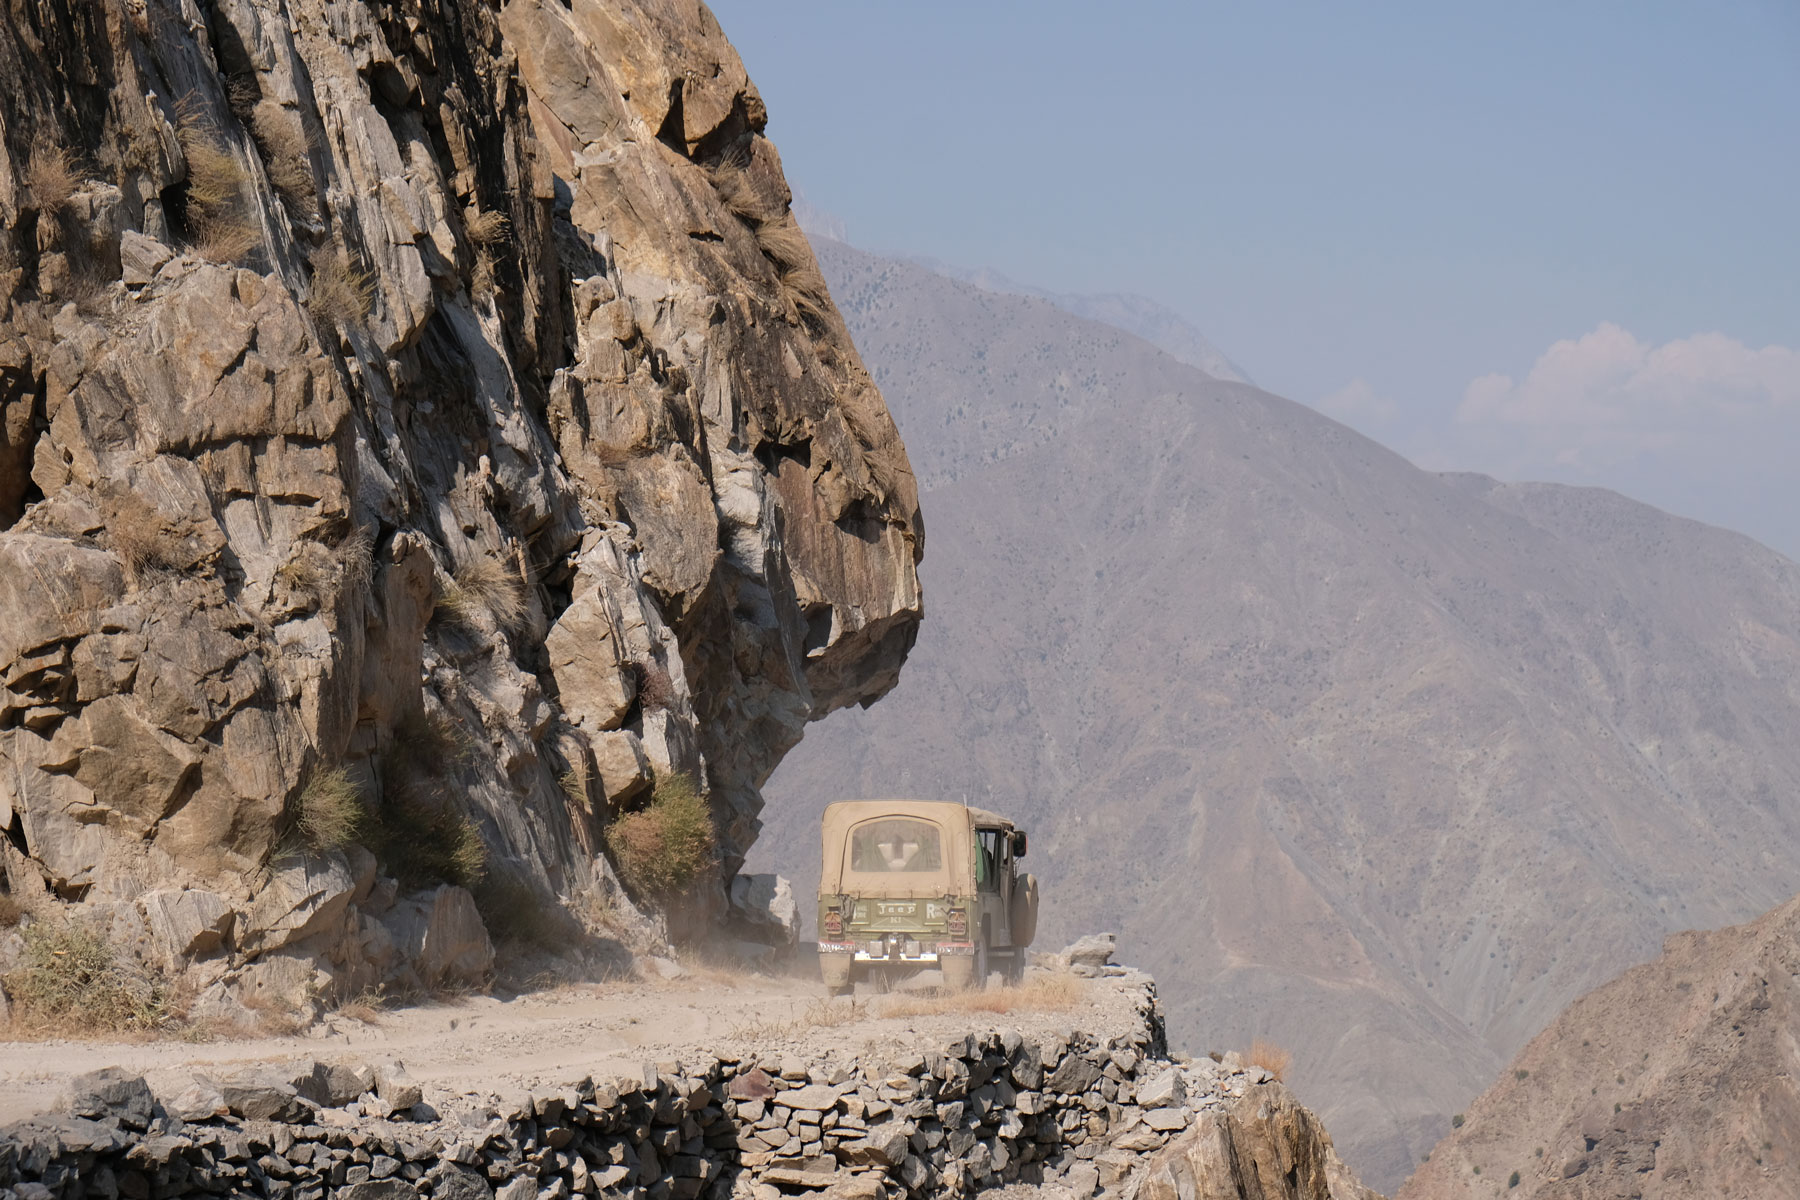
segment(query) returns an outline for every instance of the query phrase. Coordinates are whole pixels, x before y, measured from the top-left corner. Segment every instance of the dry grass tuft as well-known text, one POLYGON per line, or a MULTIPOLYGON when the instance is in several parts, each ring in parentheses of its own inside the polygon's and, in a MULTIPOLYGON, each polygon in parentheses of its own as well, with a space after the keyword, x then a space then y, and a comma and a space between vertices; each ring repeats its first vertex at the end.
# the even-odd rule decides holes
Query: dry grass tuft
POLYGON ((558 784, 572 808, 576 811, 585 814, 591 813, 592 805, 589 773, 584 765, 577 763, 559 777, 558 784))
POLYGON ((5 893, 0 893, 0 929, 10 929, 19 923, 24 914, 23 908, 12 895, 5 893))
POLYGON ((1245 1057, 1245 1062, 1264 1069, 1278 1081, 1282 1080, 1284 1073, 1291 1064, 1291 1055, 1289 1051, 1270 1041, 1256 1037, 1245 1057))
POLYGON ((259 106, 254 112, 250 123, 254 137, 263 153, 270 182, 295 216, 308 219, 317 215, 317 188, 311 160, 311 144, 297 115, 273 112, 259 106))
POLYGON ((19 967, 5 976, 4 985, 16 1008, 15 1023, 28 1028, 53 1026, 56 1032, 99 1031, 113 1032, 146 1031, 161 1028, 172 1019, 162 989, 144 974, 121 962, 99 932, 78 923, 58 924, 40 921, 23 930, 24 949, 19 967))
POLYGON ((352 264, 346 255, 328 247, 322 247, 311 257, 312 275, 308 309, 321 324, 337 327, 362 321, 373 311, 375 295, 373 275, 352 264))
POLYGON ((496 210, 478 211, 466 221, 466 232, 472 244, 481 247, 490 247, 503 244, 507 239, 511 223, 505 214, 496 210))
POLYGON ((187 165, 186 214, 193 250, 209 260, 231 264, 247 256, 260 242, 260 230, 250 214, 246 196, 249 173, 236 154, 213 133, 198 122, 189 119, 180 125, 179 135, 187 165))
POLYGON ((392 1001, 383 988, 378 987, 366 990, 340 1003, 333 1010, 334 1014, 374 1026, 382 1024, 382 1015, 392 1001))
POLYGON ((624 883, 638 894, 667 898, 683 890, 715 863, 716 837, 710 811, 693 780, 686 775, 672 774, 658 779, 647 807, 618 817, 607 830, 607 841, 624 883))
POLYGON ((372 579, 374 530, 364 525, 348 533, 337 547, 346 586, 362 587, 369 585, 372 579))
POLYGON ((81 180, 71 153, 67 150, 45 144, 34 148, 25 166, 25 182, 33 200, 41 213, 48 214, 59 213, 66 209, 81 180))
POLYGON ((770 222, 757 226, 756 237, 759 248, 784 276, 795 269, 813 262, 812 248, 804 232, 791 217, 783 220, 770 222))
POLYGON ((339 849, 355 840, 368 817, 360 790, 345 769, 339 767, 316 773, 300 794, 295 827, 296 833, 308 847, 321 852, 339 849))
POLYGON ((322 604, 329 592, 330 572, 321 548, 310 542, 303 542, 295 548, 295 553, 275 571, 275 576, 293 592, 309 598, 316 604, 322 604))
POLYGON ((1051 974, 1033 978, 1020 985, 975 992, 950 992, 933 995, 893 995, 880 1002, 875 1015, 882 1017, 920 1016, 974 1013, 1003 1014, 1018 1012, 1061 1012, 1077 1007, 1086 1001, 1087 989, 1085 982, 1071 975, 1051 974))
POLYGON ((134 577, 140 581, 152 575, 176 570, 186 565, 183 540, 169 527, 162 513, 140 495, 127 491, 116 496, 106 528, 111 547, 134 577))
POLYGON ((450 621, 473 626, 478 611, 486 611, 502 629, 512 630, 518 628, 526 613, 525 584, 516 571, 498 559, 485 555, 479 555, 458 566, 452 577, 442 582, 437 607, 450 621))
POLYGON ((733 145, 720 156, 708 173, 716 195, 725 208, 740 220, 754 225, 759 223, 766 208, 748 172, 751 161, 750 153, 741 145, 733 145))
POLYGON ((471 297, 484 300, 491 299, 497 290, 496 259, 491 250, 484 246, 478 249, 471 273, 469 286, 471 297))

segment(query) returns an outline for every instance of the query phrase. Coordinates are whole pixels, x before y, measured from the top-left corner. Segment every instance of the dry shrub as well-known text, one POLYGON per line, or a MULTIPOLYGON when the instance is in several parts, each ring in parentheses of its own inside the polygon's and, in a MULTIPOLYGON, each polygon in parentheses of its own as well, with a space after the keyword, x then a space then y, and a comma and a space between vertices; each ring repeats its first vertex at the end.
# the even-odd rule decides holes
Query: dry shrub
POLYGON ((474 891, 475 904, 491 936, 500 944, 554 949, 559 942, 554 922, 543 898, 527 883, 509 871, 493 871, 488 874, 474 891))
POLYGON ((452 577, 442 582, 438 599, 438 609, 451 621, 470 626, 474 625, 477 611, 486 611, 501 628, 510 630, 518 627, 527 612, 524 582, 515 570, 499 560, 486 555, 479 555, 458 566, 452 577))
POLYGON ((17 925, 24 914, 23 908, 12 895, 5 893, 0 893, 0 929, 8 929, 17 925))
POLYGON ((644 709, 669 709, 676 699, 676 692, 670 672, 658 662, 651 660, 632 664, 640 706, 644 709))
POLYGON ((474 888, 486 873, 486 849, 475 823, 459 809, 454 798, 452 773, 469 760, 472 748, 447 718, 417 716, 403 720, 395 730, 392 743, 382 755, 380 768, 381 798, 358 830, 359 837, 393 875, 410 888, 443 882, 474 888))
POLYGON ((1291 1055, 1289 1051, 1270 1041, 1260 1038, 1255 1038, 1244 1058, 1249 1064, 1264 1069, 1278 1081, 1282 1080, 1284 1073, 1291 1063, 1291 1055))
POLYGON ((227 106, 240 123, 248 125, 252 120, 257 105, 261 98, 261 89, 253 74, 240 74, 229 76, 224 87, 227 106))
POLYGON ((137 969, 121 962, 99 932, 82 924, 40 921, 23 930, 24 948, 19 967, 5 976, 5 987, 16 1008, 15 1022, 28 1027, 52 1027, 55 1033, 148 1031, 163 1027, 171 1018, 162 988, 137 969))
POLYGON ((362 321, 373 311, 375 295, 373 275, 352 264, 346 255, 328 246, 317 250, 311 258, 312 274, 308 309, 320 323, 335 327, 362 321))
POLYGON ((309 848, 321 852, 339 849, 355 840, 368 816, 360 790, 344 768, 339 767, 315 773, 299 796, 295 832, 309 848))
POLYGON ((260 243, 260 231, 249 212, 245 191, 250 175, 238 157, 218 136, 193 119, 182 122, 178 132, 187 164, 186 215, 193 249, 208 260, 233 264, 248 255, 260 243))
POLYGON ((683 774, 671 774, 658 779, 648 805, 641 810, 623 814, 607 830, 607 841, 624 883, 638 894, 667 898, 683 890, 715 863, 716 839, 711 814, 693 779, 683 774))
POLYGON ((896 995, 881 1001, 878 1017, 895 1017, 974 1013, 1053 1012, 1070 1010, 1085 1002, 1088 988, 1080 978, 1062 974, 1052 974, 1034 978, 1020 985, 980 991, 948 992, 930 996, 896 995))
POLYGON ((140 580, 154 574, 176 570, 186 565, 183 540, 170 528, 164 516, 156 507, 135 492, 122 492, 115 499, 107 526, 107 534, 111 547, 134 577, 140 580))
POLYGON ((66 209, 80 181, 73 157, 68 150, 44 144, 32 150, 25 168, 25 183, 39 211, 46 214, 59 213, 66 209))

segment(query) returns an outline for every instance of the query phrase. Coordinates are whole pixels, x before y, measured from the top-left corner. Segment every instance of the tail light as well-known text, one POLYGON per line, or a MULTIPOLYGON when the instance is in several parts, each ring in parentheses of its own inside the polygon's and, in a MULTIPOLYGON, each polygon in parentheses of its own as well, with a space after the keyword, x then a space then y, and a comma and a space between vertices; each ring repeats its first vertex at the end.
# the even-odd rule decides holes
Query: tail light
POLYGON ((823 932, 828 940, 840 940, 843 934, 844 926, 842 915, 838 909, 828 909, 823 918, 823 932))
POLYGON ((960 909, 950 909, 947 914, 947 931, 950 936, 957 938, 967 937, 968 932, 968 922, 966 910, 960 909))

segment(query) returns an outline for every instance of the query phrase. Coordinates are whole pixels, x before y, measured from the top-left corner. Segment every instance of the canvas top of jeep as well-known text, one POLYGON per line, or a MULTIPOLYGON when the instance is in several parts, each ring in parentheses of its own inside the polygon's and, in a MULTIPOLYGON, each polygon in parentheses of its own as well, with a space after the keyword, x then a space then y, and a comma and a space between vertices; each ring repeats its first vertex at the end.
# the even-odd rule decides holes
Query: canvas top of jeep
POLYGON ((826 807, 822 820, 823 857, 819 888, 820 899, 842 895, 875 895, 891 897, 937 897, 972 893, 975 889, 976 853, 974 832, 978 829, 1014 830, 1014 822, 1002 816, 955 802, 892 799, 837 802, 826 807))

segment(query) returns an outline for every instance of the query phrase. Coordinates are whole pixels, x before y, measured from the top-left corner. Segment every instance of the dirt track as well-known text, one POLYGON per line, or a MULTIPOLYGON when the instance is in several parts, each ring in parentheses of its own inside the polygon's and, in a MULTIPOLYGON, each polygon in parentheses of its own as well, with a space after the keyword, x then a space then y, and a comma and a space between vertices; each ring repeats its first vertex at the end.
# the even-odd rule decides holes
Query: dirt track
POLYGON ((1008 1012, 970 1010, 885 1016, 930 1002, 929 986, 891 996, 826 1003, 816 979, 700 972, 672 981, 568 985, 507 999, 481 995, 381 1012, 374 1025, 338 1016, 307 1035, 207 1042, 0 1042, 0 1124, 50 1108, 69 1076, 114 1065, 145 1075, 155 1090, 178 1088, 189 1072, 300 1058, 400 1059, 432 1100, 545 1087, 591 1075, 638 1074, 644 1063, 723 1049, 741 1053, 821 1055, 947 1041, 968 1031, 985 1028, 1123 1030, 1134 1027, 1137 993, 1129 978, 1082 981, 1032 971, 1021 991, 984 994, 977 1002, 1012 1007, 1008 1012))

